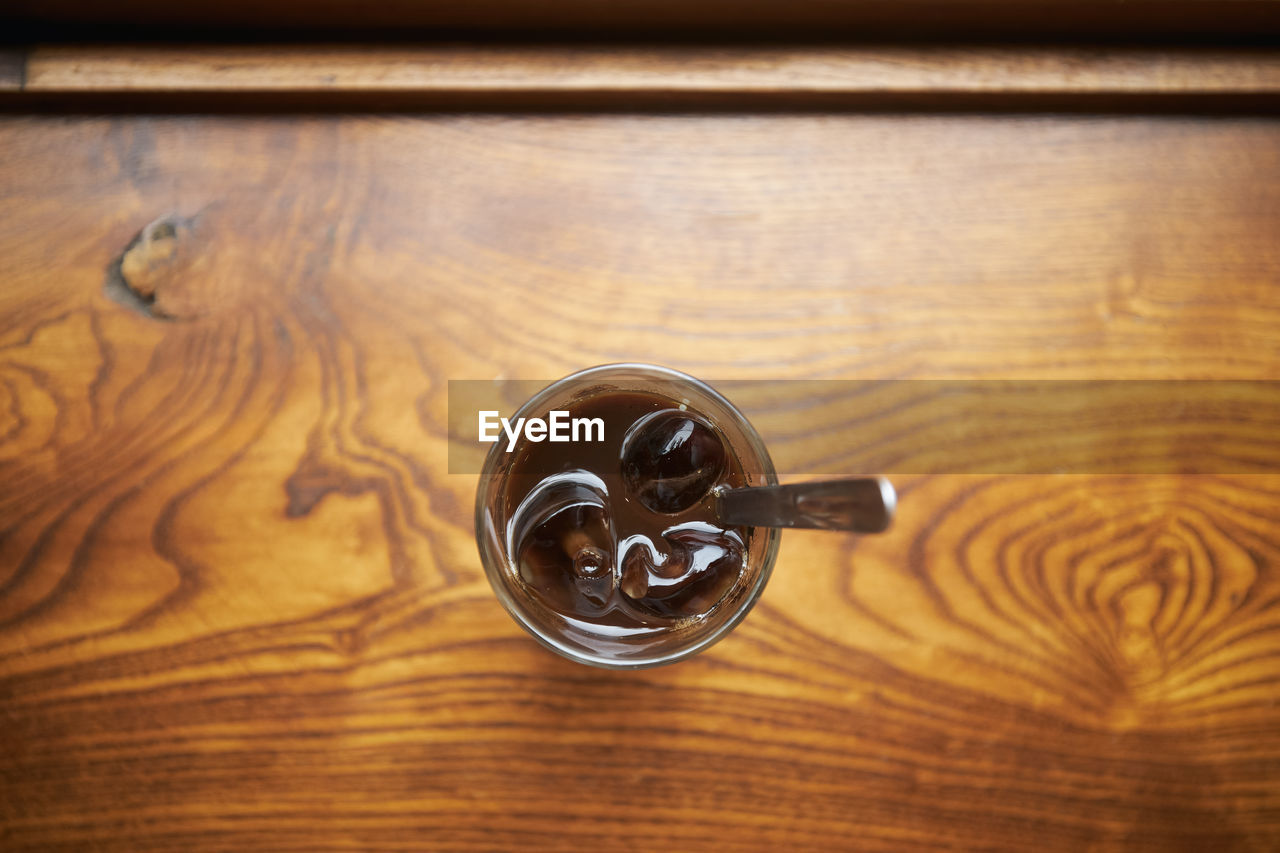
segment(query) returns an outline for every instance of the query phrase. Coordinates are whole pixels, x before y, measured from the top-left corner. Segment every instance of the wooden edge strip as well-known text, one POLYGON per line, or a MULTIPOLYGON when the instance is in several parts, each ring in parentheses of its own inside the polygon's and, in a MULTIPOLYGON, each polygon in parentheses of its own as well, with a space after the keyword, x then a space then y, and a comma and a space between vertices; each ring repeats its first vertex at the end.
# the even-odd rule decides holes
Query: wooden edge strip
POLYGON ((908 103, 951 96, 1044 102, 1116 98, 1274 99, 1280 96, 1280 51, 1206 49, 871 47, 547 46, 529 47, 432 46, 420 47, 210 46, 51 46, 30 48, 17 70, 0 61, 0 88, 24 97, 125 96, 300 96, 306 104, 374 96, 412 103, 520 102, 547 105, 585 103, 695 104, 713 102, 908 103))

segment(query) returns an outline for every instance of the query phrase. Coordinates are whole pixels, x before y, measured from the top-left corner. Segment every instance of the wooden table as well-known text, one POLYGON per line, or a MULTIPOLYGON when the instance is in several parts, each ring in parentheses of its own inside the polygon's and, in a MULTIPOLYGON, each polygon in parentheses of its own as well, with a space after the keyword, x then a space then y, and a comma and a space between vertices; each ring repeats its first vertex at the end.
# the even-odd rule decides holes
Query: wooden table
POLYGON ((602 361, 651 360, 709 378, 1280 378, 1280 74, 1269 52, 882 49, 664 52, 300 52, 285 64, 245 49, 139 54, 59 47, 12 56, 0 150, 0 841, 4 850, 1277 850, 1280 840, 1280 476, 920 476, 899 478, 900 517, 881 538, 788 532, 772 583, 746 622, 713 650, 676 666, 640 672, 597 672, 544 652, 501 610, 480 570, 471 523, 476 477, 446 473, 447 379, 552 378, 602 361), (247 88, 244 111, 218 98, 247 88), (141 233, 152 249, 126 256, 141 233))

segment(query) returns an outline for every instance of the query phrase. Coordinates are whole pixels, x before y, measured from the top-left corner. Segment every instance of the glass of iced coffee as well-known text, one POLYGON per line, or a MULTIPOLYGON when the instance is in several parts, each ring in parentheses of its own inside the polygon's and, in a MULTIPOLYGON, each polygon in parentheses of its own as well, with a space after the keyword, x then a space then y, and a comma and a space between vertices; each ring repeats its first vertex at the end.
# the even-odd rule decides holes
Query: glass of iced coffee
POLYGON ((748 612, 769 580, 781 537, 778 528, 722 523, 717 513, 717 496, 726 490, 775 485, 778 481, 765 445, 745 417, 711 386, 675 370, 641 363, 592 367, 551 384, 526 402, 504 425, 512 439, 494 443, 482 468, 476 503, 476 533, 485 571, 500 601, 520 624, 547 647, 575 661, 609 668, 639 668, 677 661, 703 650, 727 634, 748 612))

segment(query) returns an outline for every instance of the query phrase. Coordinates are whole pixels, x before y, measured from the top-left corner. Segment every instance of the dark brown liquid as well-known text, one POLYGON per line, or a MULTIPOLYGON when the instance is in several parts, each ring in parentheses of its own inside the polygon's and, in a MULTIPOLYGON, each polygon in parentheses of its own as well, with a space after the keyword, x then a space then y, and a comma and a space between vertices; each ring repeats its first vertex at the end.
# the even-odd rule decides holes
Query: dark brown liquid
POLYGON ((572 418, 601 418, 604 422, 604 441, 532 442, 522 438, 515 449, 505 497, 508 545, 525 588, 549 608, 575 622, 603 628, 618 639, 695 619, 712 611, 743 574, 751 530, 721 527, 715 520, 713 488, 746 486, 744 469, 713 426, 697 412, 681 411, 677 402, 661 396, 637 392, 602 392, 564 407, 572 418))

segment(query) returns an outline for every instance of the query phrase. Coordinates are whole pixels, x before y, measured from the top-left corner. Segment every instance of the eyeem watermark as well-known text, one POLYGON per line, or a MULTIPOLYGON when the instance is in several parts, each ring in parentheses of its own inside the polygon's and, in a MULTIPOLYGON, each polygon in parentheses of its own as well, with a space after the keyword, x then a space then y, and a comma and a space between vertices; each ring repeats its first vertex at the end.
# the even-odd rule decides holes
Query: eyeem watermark
POLYGON ((566 442, 591 441, 602 442, 604 438, 604 420, 600 418, 572 418, 567 410, 552 410, 546 418, 517 418, 513 424, 510 419, 500 416, 496 409, 478 412, 478 435, 481 442, 496 443, 501 439, 497 432, 499 426, 508 439, 506 452, 512 452, 522 432, 529 442, 566 442))
MULTIPOLYGON (((762 436, 779 474, 828 476, 967 474, 1280 475, 1280 380, 915 380, 714 380, 709 383, 735 403, 762 436)), ((505 427, 497 412, 514 412, 549 384, 550 380, 448 380, 449 473, 470 474, 481 472, 488 452, 499 447, 513 453, 522 436, 532 442, 590 440, 581 450, 603 440, 604 425, 580 424, 575 432, 571 413, 587 414, 570 403, 557 403, 570 412, 538 410, 543 422, 531 423, 512 417, 505 427)), ((627 426, 609 423, 610 432, 627 426)))

